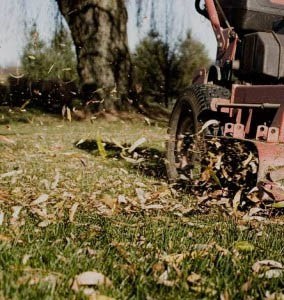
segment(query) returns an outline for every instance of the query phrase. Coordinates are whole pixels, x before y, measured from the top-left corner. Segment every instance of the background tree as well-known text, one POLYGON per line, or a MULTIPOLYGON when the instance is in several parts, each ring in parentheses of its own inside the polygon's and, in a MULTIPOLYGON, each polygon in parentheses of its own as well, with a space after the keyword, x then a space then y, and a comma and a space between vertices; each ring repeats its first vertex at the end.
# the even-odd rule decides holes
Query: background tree
POLYGON ((78 78, 76 68, 76 55, 73 47, 73 43, 70 35, 67 30, 62 27, 54 35, 49 46, 41 40, 35 24, 30 32, 28 41, 25 48, 21 59, 23 71, 26 77, 31 81, 48 80, 61 80, 66 82, 71 81, 77 81, 78 78))
POLYGON ((142 98, 160 103, 164 103, 165 107, 167 107, 174 102, 174 101, 186 87, 188 87, 191 83, 196 71, 201 68, 206 67, 210 61, 203 45, 194 39, 189 32, 184 40, 179 41, 174 47, 165 42, 158 33, 151 31, 138 45, 133 55, 133 61, 136 86, 139 88, 142 98))
POLYGON ((55 33, 50 45, 46 52, 46 56, 48 60, 46 65, 49 67, 47 77, 53 79, 57 78, 66 82, 69 81, 78 81, 77 64, 76 54, 74 48, 72 39, 68 31, 61 25, 61 28, 55 33))
POLYGON ((202 68, 208 67, 210 63, 209 57, 204 45, 200 42, 192 38, 191 32, 188 32, 185 39, 180 43, 179 48, 179 75, 178 79, 179 83, 178 84, 180 89, 186 88, 192 81, 196 71, 202 68))
POLYGON ((46 57, 45 50, 46 52, 46 45, 40 38, 35 24, 34 24, 29 34, 28 40, 23 52, 21 60, 22 67, 26 77, 30 77, 32 80, 37 81, 43 78, 47 74, 46 57))
POLYGON ((141 93, 143 97, 149 98, 159 103, 163 103, 168 108, 170 100, 177 96, 176 76, 178 76, 178 62, 176 53, 170 49, 169 45, 165 43, 157 32, 151 31, 140 43, 137 47, 133 56, 133 62, 135 73, 135 79, 138 86, 141 86, 141 93))
POLYGON ((83 93, 87 95, 90 99, 94 99, 101 102, 101 108, 108 110, 115 110, 127 96, 131 86, 131 68, 130 55, 128 50, 127 35, 127 12, 124 0, 56 0, 59 6, 60 11, 65 18, 70 28, 76 49, 78 64, 78 71, 82 84, 83 93))

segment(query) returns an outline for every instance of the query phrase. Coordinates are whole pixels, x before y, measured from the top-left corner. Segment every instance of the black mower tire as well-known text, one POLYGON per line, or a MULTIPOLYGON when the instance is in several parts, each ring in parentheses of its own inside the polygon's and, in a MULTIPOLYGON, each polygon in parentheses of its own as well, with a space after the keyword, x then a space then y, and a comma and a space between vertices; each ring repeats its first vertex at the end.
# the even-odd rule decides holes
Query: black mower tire
POLYGON ((170 183, 176 183, 180 175, 176 166, 177 158, 176 148, 177 146, 177 138, 180 133, 181 135, 182 128, 190 124, 191 128, 189 130, 191 134, 197 133, 201 128, 203 124, 199 118, 200 115, 206 111, 210 111, 210 99, 215 98, 223 98, 230 99, 230 91, 226 88, 210 84, 206 84, 202 85, 193 85, 189 87, 177 101, 174 107, 170 118, 168 132, 168 139, 166 145, 166 167, 168 179, 170 183))

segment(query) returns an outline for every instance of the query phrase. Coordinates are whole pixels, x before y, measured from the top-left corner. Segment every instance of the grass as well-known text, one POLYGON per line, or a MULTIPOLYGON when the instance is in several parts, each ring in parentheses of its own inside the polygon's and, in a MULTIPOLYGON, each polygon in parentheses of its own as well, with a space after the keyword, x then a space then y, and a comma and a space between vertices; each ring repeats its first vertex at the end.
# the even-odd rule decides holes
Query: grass
POLYGON ((281 299, 284 287, 283 275, 270 279, 263 276, 266 270, 255 273, 252 268, 255 262, 266 259, 283 262, 283 219, 271 219, 265 222, 247 222, 214 209, 202 215, 195 208, 195 200, 187 194, 176 194, 163 178, 157 177, 154 171, 159 167, 153 162, 145 168, 138 168, 116 156, 111 155, 104 160, 91 146, 81 150, 74 145, 80 140, 94 141, 99 135, 103 140, 115 139, 120 142, 131 144, 141 137, 146 137, 149 141, 145 146, 155 148, 162 152, 167 130, 163 127, 147 125, 141 116, 129 121, 117 120, 112 122, 102 119, 91 121, 67 123, 56 117, 25 113, 8 113, 3 110, 2 122, 0 133, 15 143, 0 143, 1 156, 0 173, 0 208, 4 215, 4 221, 0 229, 0 299, 104 299, 108 297, 119 299, 262 299, 281 299), (75 276, 83 272, 93 270, 102 273, 112 281, 112 286, 92 286, 97 292, 97 296, 87 296, 83 286, 77 293, 71 287, 75 276), (146 198, 146 205, 153 205, 153 209, 145 209, 139 200, 138 191, 146 198), (32 202, 43 194, 49 196, 45 202, 36 205, 32 202), (21 208, 19 215, 12 216, 15 206, 21 208), (75 203, 78 207, 74 216, 70 215, 75 203), (238 242, 247 242, 249 246, 240 248, 238 242), (126 203, 118 204, 118 197, 125 199, 126 203), (153 172, 146 172, 148 166, 153 172))

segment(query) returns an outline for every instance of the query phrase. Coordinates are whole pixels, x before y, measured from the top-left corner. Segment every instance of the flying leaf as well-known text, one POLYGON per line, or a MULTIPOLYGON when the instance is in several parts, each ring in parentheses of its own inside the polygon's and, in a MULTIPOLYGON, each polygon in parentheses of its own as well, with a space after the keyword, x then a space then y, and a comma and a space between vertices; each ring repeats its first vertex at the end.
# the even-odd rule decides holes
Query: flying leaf
POLYGON ((213 125, 219 125, 220 122, 216 120, 212 119, 214 120, 209 120, 205 123, 204 124, 201 129, 197 134, 198 135, 199 135, 204 132, 207 128, 213 125))
POLYGON ((69 122, 73 121, 72 120, 72 118, 71 111, 69 107, 66 107, 66 117, 69 122))
POLYGON ((49 75, 50 73, 51 72, 55 65, 55 63, 53 63, 49 69, 48 72, 49 75))
POLYGON ((147 139, 144 137, 137 140, 137 141, 133 143, 133 144, 128 150, 129 153, 132 153, 133 151, 144 143, 147 142, 147 139))
POLYGON ((284 201, 280 201, 282 202, 277 202, 272 204, 271 206, 274 208, 284 208, 284 201))
POLYGON ((96 140, 97 142, 98 150, 100 155, 104 160, 107 156, 107 155, 103 142, 102 144, 102 140, 100 136, 98 135, 96 140))
POLYGON ((242 189, 238 191, 235 195, 233 201, 233 208, 234 212, 236 212, 240 204, 242 193, 242 189))
POLYGON ((15 78, 16 79, 20 79, 24 77, 26 75, 24 74, 17 75, 10 73, 9 72, 9 76, 15 78))
POLYGON ((120 155, 120 156, 128 162, 132 164, 139 164, 143 162, 144 160, 144 158, 134 159, 130 157, 125 156, 122 152, 120 155))

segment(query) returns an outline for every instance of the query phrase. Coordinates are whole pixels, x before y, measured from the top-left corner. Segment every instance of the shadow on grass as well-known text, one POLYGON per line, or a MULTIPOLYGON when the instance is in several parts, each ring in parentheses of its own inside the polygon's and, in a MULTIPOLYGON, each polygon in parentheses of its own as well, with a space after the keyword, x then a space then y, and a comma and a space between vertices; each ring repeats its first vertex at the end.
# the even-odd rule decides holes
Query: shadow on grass
MULTIPOLYGON (((103 144, 108 158, 115 158, 121 160, 125 160, 129 164, 132 169, 137 170, 143 175, 160 179, 167 179, 166 173, 165 160, 165 153, 154 148, 139 147, 135 149, 132 153, 125 153, 127 154, 126 158, 122 156, 122 148, 113 143, 104 141, 103 144), (141 161, 138 163, 134 163, 129 161, 141 161)), ((80 149, 86 151, 95 155, 100 155, 99 153, 98 144, 96 140, 86 140, 83 142, 79 142, 75 143, 75 146, 80 149)), ((130 147, 130 145, 123 144, 122 146, 126 148, 130 147)))

